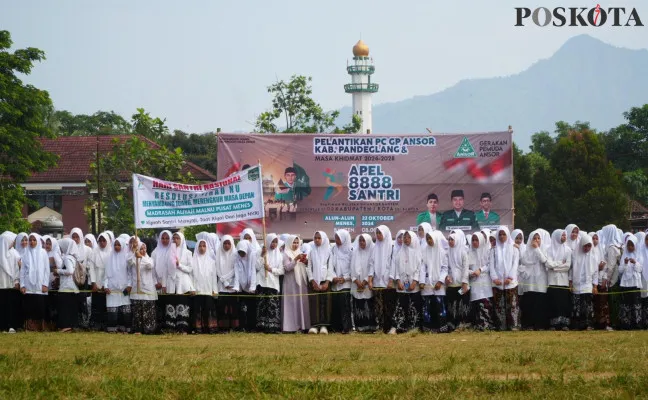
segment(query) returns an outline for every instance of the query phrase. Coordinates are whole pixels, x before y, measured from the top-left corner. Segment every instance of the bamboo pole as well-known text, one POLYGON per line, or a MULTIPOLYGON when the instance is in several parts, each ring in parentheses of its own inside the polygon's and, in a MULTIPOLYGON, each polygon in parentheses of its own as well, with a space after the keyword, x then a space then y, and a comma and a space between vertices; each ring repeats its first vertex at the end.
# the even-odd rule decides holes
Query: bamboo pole
MULTIPOLYGON (((266 239, 267 235, 266 228, 265 205, 263 201, 263 187, 261 182, 261 197, 262 201, 263 213, 262 222, 263 236, 262 240, 265 248, 266 246, 266 239)), ((265 276, 267 279, 268 272, 266 268, 267 264, 267 254, 268 250, 266 247, 264 257, 264 266, 265 276)), ((261 162, 258 158, 259 178, 262 183, 261 168, 261 162)))
POLYGON ((137 277, 136 286, 137 294, 144 294, 141 292, 140 271, 140 267, 139 246, 137 246, 137 244, 139 239, 137 229, 135 226, 136 250, 135 248, 136 262, 136 279, 137 277))

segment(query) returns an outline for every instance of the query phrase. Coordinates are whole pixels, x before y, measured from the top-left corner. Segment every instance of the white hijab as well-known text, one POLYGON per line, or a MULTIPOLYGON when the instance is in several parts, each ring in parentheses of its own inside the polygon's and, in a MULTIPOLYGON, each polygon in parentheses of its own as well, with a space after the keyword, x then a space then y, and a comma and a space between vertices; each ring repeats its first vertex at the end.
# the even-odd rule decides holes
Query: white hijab
POLYGON ((354 242, 353 248, 352 263, 351 265, 353 269, 355 275, 364 280, 368 277, 368 271, 369 261, 372 249, 374 246, 373 240, 369 234, 362 234, 357 236, 354 242), (366 244, 365 249, 361 249, 360 244, 360 238, 363 238, 366 244))
POLYGON ((12 264, 16 262, 12 256, 11 258, 11 248, 17 236, 17 235, 9 231, 7 231, 0 235, 0 265, 5 272, 12 280, 16 278, 15 275, 15 269, 12 264))
POLYGON ((488 258, 490 246, 490 244, 481 232, 477 232, 470 235, 470 249, 468 253, 469 259, 470 259, 469 266, 474 266, 473 271, 477 269, 481 269, 488 262, 488 258), (472 244, 472 236, 477 236, 479 245, 477 249, 474 248, 472 244))
POLYGON ((565 243, 572 251, 573 252, 578 248, 580 240, 580 228, 579 231, 579 236, 574 240, 571 239, 571 235, 574 229, 578 228, 578 226, 574 224, 570 224, 565 228, 566 236, 566 241, 565 243))
POLYGON ((206 282, 212 280, 212 274, 215 267, 214 259, 211 255, 211 252, 209 244, 206 239, 200 239, 196 244, 192 258, 192 273, 195 281, 206 282), (205 254, 200 254, 200 243, 205 243, 206 249, 205 254))
MULTIPOLYGON (((109 235, 105 232, 99 235, 99 239, 103 237, 106 241, 106 246, 102 249, 98 243, 93 252, 93 261, 96 266, 105 268, 107 264, 109 258, 112 251, 112 244, 109 235)), ((96 282, 99 286, 103 285, 103 282, 96 282)))
POLYGON ((462 259, 464 254, 467 254, 466 239, 465 233, 461 230, 456 230, 448 236, 449 238, 453 238, 455 243, 454 247, 449 247, 448 252, 449 263, 449 267, 461 267, 462 259))
MULTIPOLYGON (((389 268, 390 258, 394 249, 394 243, 390 229, 386 225, 381 225, 376 228, 376 231, 380 231, 383 236, 383 240, 379 242, 376 238, 376 244, 372 247, 375 275, 379 277, 383 277, 389 268)), ((416 240, 419 238, 415 235, 411 240, 416 240)))
POLYGON ((20 256, 20 257, 24 257, 23 256, 29 247, 29 244, 27 244, 27 247, 23 248, 21 245, 22 240, 24 237, 28 237, 28 233, 21 232, 20 234, 19 232, 15 239, 15 245, 14 247, 20 256))
POLYGON ((106 266, 106 276, 111 282, 113 287, 120 288, 126 288, 128 284, 127 255, 128 241, 123 240, 123 238, 116 238, 115 243, 120 243, 121 247, 119 252, 114 251, 114 243, 110 257, 106 266))
POLYGON ((596 258, 592 251, 586 253, 583 251, 583 247, 588 244, 592 244, 592 240, 590 236, 585 234, 586 235, 580 235, 580 241, 574 253, 573 270, 573 280, 580 279, 576 282, 582 283, 587 281, 587 276, 597 270, 598 270, 598 266, 596 264, 596 258))
POLYGON ((408 247, 404 242, 399 252, 400 272, 404 273, 413 279, 418 280, 418 276, 413 276, 416 269, 422 263, 422 255, 420 251, 420 241, 419 241, 416 233, 412 231, 407 231, 411 238, 411 242, 408 247))
POLYGON ((335 276, 340 277, 344 275, 342 268, 343 265, 351 265, 351 260, 353 251, 350 233, 345 230, 339 230, 334 234, 340 238, 341 244, 340 246, 335 245, 331 255, 334 259, 334 268, 335 276))
POLYGON ((520 229, 515 229, 511 234, 511 239, 512 239, 514 243, 516 243, 515 241, 518 235, 522 235, 522 241, 519 246, 520 256, 521 257, 523 256, 527 249, 527 245, 525 243, 525 237, 524 232, 520 229))
POLYGON ((218 265, 217 263, 218 271, 218 275, 222 281, 229 282, 234 277, 235 269, 234 263, 235 259, 235 246, 233 237, 229 235, 225 235, 222 239, 218 248, 217 255, 218 265), (225 242, 230 242, 230 249, 226 252, 223 247, 225 242))
POLYGON ((508 227, 504 226, 500 226, 497 231, 496 238, 495 257, 496 269, 502 271, 503 278, 506 278, 511 270, 519 266, 513 266, 514 252, 518 250, 514 247, 514 242, 510 234, 508 227), (499 231, 503 231, 507 234, 507 239, 503 244, 499 238, 499 231))
POLYGON ((240 236, 240 241, 245 240, 246 240, 244 236, 249 235, 251 239, 248 240, 251 246, 251 250, 255 252, 260 252, 261 248, 257 240, 256 241, 256 236, 254 232, 251 228, 247 228, 242 231, 242 232, 240 236))
MULTIPOLYGON (((286 246, 284 253, 288 256, 290 260, 294 260, 298 255, 302 254, 301 247, 302 244, 300 239, 295 235, 288 235, 285 240, 286 246), (293 250, 292 247, 295 240, 298 240, 298 245, 297 250, 293 250)), ((298 286, 301 287, 302 285, 307 283, 307 279, 306 266, 301 262, 296 262, 294 269, 295 279, 298 286)))
POLYGON ((313 280, 317 282, 322 282, 325 277, 326 276, 322 276, 322 269, 326 269, 327 265, 331 252, 331 248, 329 239, 325 232, 319 231, 315 233, 319 233, 322 239, 321 245, 317 246, 313 240, 311 249, 309 255, 313 268, 312 272, 313 276, 313 280))
POLYGON ((165 230, 160 233, 157 241, 157 245, 152 255, 155 268, 157 276, 161 278, 167 275, 167 271, 174 267, 174 264, 172 260, 172 234, 169 230, 165 230), (169 238, 169 244, 165 247, 162 243, 162 235, 167 234, 169 238))
POLYGON ((446 255, 446 251, 443 245, 444 238, 442 232, 437 230, 435 230, 430 232, 426 233, 426 237, 429 236, 433 239, 433 245, 431 246, 426 242, 422 249, 423 260, 427 266, 427 270, 429 279, 429 283, 433 284, 433 285, 440 281, 440 274, 443 261, 446 255))
POLYGON ((430 223, 424 222, 420 224, 419 224, 417 228, 417 234, 419 228, 423 228, 424 233, 423 238, 419 238, 420 242, 421 248, 425 247, 426 239, 426 235, 434 230, 431 225, 430 223))
POLYGON ((235 268, 239 271, 238 275, 239 277, 240 289, 249 292, 256 290, 256 287, 252 287, 255 281, 256 275, 256 269, 251 258, 254 256, 255 252, 251 250, 252 244, 247 240, 240 240, 236 248, 237 252, 235 260, 235 268), (238 253, 243 251, 246 255, 243 259, 238 253))
POLYGON ((83 243, 85 244, 85 240, 89 240, 91 242, 91 246, 87 246, 91 249, 94 250, 97 246, 97 241, 94 235, 90 233, 87 233, 83 239, 83 243))
POLYGON ((34 233, 30 233, 28 238, 32 237, 36 238, 37 245, 33 248, 28 245, 23 257, 23 269, 26 265, 28 269, 28 278, 31 284, 35 286, 42 281, 40 274, 49 274, 49 261, 45 266, 46 258, 41 257, 45 250, 42 247, 42 239, 40 235, 34 233))
POLYGON ((283 258, 281 252, 279 248, 279 239, 277 235, 273 233, 267 235, 265 241, 265 245, 267 250, 266 255, 268 263, 273 268, 282 264, 283 262, 283 258), (271 249, 271 243, 277 238, 277 246, 275 249, 271 249))
POLYGON ((565 231, 561 229, 555 229, 551 235, 551 246, 547 254, 549 258, 553 261, 557 262, 561 262, 566 259, 567 251, 568 248, 565 243, 562 242, 562 235, 565 231))

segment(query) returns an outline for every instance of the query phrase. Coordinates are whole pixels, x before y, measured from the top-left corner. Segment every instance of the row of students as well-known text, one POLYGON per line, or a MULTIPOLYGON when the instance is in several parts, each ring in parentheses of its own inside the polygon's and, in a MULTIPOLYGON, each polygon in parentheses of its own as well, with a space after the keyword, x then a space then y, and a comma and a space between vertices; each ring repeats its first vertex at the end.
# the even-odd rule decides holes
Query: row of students
POLYGON ((622 300, 619 310, 619 328, 632 329, 645 325, 645 290, 648 258, 645 235, 623 235, 613 224, 587 236, 574 225, 550 234, 541 229, 531 232, 525 244, 523 231, 515 230, 511 235, 504 225, 494 232, 486 230, 467 236, 455 230, 447 238, 424 222, 416 232, 399 230, 394 240, 387 226, 377 227, 374 238, 366 234, 358 235, 353 243, 347 231, 337 231, 331 244, 325 232, 316 232, 309 246, 293 235, 268 235, 262 248, 250 229, 243 232, 237 245, 232 237, 201 232, 193 255, 187 248, 182 233, 162 232, 150 258, 145 244, 137 238, 105 232, 94 238, 75 229, 70 240, 6 232, 0 236, 1 294, 10 306, 1 313, 2 329, 15 330, 22 322, 15 304, 22 302, 26 329, 43 330, 49 321, 64 331, 77 326, 85 308, 77 305, 91 303, 89 319, 94 328, 127 332, 210 332, 235 329, 248 331, 328 333, 329 328, 341 332, 404 332, 414 329, 443 333, 470 326, 476 329, 585 329, 595 327, 611 329, 609 296, 596 296, 598 292, 611 292, 617 284, 622 300), (87 266, 92 296, 89 302, 72 277, 78 263, 87 266))

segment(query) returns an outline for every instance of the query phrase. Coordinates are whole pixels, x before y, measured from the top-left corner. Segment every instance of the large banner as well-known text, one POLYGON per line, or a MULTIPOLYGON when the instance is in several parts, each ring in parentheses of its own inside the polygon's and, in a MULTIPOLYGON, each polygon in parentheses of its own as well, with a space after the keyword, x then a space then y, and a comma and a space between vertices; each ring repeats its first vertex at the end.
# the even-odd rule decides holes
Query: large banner
MULTIPOLYGON (((218 178, 225 178, 261 161, 263 168, 263 191, 268 232, 299 234, 308 239, 319 229, 329 234, 338 229, 345 229, 355 234, 374 231, 375 227, 382 224, 389 226, 393 233, 401 229, 412 229, 424 221, 447 234, 452 229, 461 229, 467 232, 504 225, 512 226, 513 193, 512 186, 512 131, 472 134, 412 135, 287 134, 218 134, 218 178)), ((251 226, 259 233, 261 228, 259 220, 242 223, 218 224, 219 232, 237 235, 245 226, 251 226)))
POLYGON ((261 179, 261 167, 256 165, 243 171, 234 173, 222 180, 215 182, 193 185, 165 181, 143 175, 133 174, 133 186, 135 221, 137 228, 148 228, 179 227, 240 221, 263 218, 264 212, 261 179))

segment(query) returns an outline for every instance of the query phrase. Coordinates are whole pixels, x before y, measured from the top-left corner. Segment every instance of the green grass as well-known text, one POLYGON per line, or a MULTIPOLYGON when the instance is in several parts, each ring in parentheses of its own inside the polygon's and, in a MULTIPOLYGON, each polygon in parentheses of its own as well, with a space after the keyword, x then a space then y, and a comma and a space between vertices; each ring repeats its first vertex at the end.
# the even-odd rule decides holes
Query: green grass
POLYGON ((455 399, 459 397, 500 398, 640 398, 648 395, 648 332, 517 332, 513 333, 455 333, 447 335, 414 334, 395 336, 382 335, 260 335, 244 334, 185 336, 134 336, 93 333, 55 334, 30 333, 13 335, 0 334, 0 399, 63 398, 201 399, 222 398, 366 399, 383 398, 455 399))

